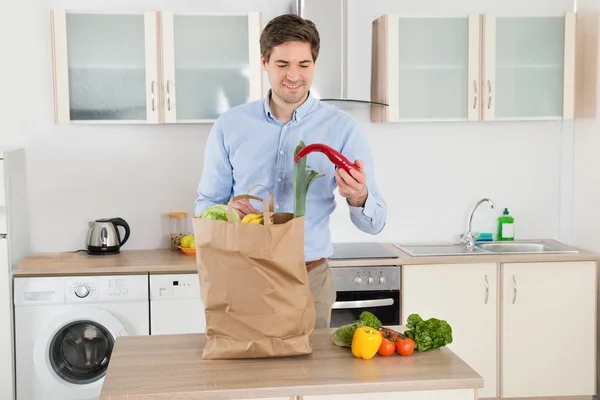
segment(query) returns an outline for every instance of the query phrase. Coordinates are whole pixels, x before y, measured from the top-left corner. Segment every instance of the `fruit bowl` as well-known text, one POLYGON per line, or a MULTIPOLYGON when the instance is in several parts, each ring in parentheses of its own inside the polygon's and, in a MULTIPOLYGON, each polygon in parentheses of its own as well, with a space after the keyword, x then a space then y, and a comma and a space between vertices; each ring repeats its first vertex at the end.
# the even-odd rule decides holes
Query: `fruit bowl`
POLYGON ((196 253, 196 249, 194 248, 185 248, 181 246, 178 246, 179 249, 183 252, 188 255, 195 255, 196 253))

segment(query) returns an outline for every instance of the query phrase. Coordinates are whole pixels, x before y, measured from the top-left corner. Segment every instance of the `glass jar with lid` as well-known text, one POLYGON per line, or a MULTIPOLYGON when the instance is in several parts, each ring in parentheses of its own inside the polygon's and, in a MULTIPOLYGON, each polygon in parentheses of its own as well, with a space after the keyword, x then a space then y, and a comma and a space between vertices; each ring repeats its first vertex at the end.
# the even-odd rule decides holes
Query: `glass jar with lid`
POLYGON ((182 237, 189 234, 187 220, 188 212, 169 212, 170 226, 170 250, 178 250, 182 237))

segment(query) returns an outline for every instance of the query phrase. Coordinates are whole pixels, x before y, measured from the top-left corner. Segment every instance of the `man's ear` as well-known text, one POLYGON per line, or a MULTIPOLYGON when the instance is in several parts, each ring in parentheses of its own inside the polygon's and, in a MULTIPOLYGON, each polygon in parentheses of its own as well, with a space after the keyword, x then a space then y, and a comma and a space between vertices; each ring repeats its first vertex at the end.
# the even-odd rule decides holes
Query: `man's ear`
POLYGON ((267 66, 267 62, 265 58, 261 54, 261 63, 263 70, 265 70, 266 72, 267 66))

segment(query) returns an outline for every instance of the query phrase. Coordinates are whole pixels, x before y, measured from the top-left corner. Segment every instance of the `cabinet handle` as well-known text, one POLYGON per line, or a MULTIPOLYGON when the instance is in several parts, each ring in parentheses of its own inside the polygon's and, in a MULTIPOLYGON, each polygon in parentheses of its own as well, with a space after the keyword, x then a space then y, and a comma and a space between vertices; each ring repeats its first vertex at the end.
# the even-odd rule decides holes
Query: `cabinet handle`
POLYGON ((167 101, 168 108, 169 112, 171 110, 170 97, 170 82, 168 79, 166 82, 167 101))
POLYGON ((477 101, 478 97, 477 88, 477 84, 476 80, 473 81, 474 91, 474 98, 473 109, 476 109, 477 101))
POLYGON ((491 82, 492 81, 488 80, 488 109, 492 108, 491 107, 492 101, 492 91, 491 82))
POLYGON ((513 299, 512 303, 515 304, 517 295, 517 284, 516 279, 514 274, 513 277, 513 287, 514 291, 513 295, 513 299))
POLYGON ((485 300, 485 304, 489 303, 488 302, 489 294, 489 284, 487 275, 486 273, 485 278, 486 291, 485 300))
POLYGON ((152 101, 152 111, 155 111, 155 97, 154 92, 155 82, 154 79, 151 83, 151 87, 152 101))

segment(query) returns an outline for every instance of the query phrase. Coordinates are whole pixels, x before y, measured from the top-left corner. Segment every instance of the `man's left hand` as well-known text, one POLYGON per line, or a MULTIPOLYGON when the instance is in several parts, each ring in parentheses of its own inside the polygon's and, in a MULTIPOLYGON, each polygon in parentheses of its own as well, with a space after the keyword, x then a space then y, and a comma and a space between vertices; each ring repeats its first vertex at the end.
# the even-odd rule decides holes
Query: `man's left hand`
POLYGON ((360 160, 356 160, 355 164, 359 169, 352 168, 349 174, 341 168, 337 168, 335 175, 335 179, 338 186, 338 190, 341 196, 347 199, 349 204, 354 207, 363 207, 366 201, 368 193, 368 190, 365 184, 367 178, 364 172, 364 163, 360 160))

